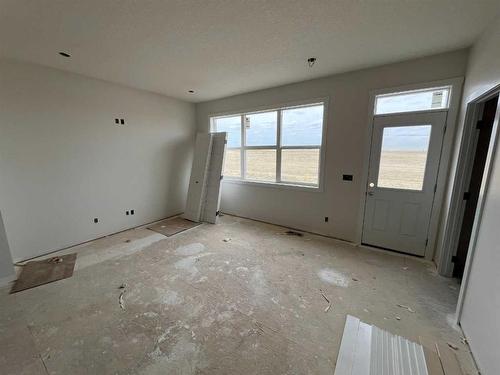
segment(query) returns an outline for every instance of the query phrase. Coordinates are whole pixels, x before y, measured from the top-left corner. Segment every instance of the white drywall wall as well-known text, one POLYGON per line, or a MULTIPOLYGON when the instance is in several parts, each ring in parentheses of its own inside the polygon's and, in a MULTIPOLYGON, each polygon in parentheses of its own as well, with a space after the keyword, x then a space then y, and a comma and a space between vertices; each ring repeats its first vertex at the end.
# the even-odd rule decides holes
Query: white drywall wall
POLYGON ((453 52, 349 73, 337 75, 197 104, 197 122, 199 131, 207 132, 209 128, 209 116, 213 114, 249 110, 265 106, 279 105, 297 101, 323 97, 329 97, 327 124, 325 170, 325 189, 321 192, 310 192, 262 186, 236 184, 227 181, 223 182, 222 192, 221 211, 310 231, 355 242, 359 217, 361 210, 360 204, 363 187, 361 186, 363 163, 368 152, 365 148, 368 129, 368 106, 370 90, 438 80, 463 76, 465 72, 468 50, 461 50, 453 52), (342 174, 354 174, 353 182, 342 181, 342 174), (324 222, 324 216, 329 216, 329 222, 324 222))
POLYGON ((194 105, 174 99, 40 66, 2 60, 0 67, 0 205, 11 250, 14 260, 24 259, 182 212, 185 204, 195 135, 194 105), (125 118, 125 125, 115 125, 114 118, 125 118), (135 209, 135 215, 125 216, 125 210, 135 209), (94 216, 99 218, 98 225, 93 222, 94 216))
MULTIPOLYGON (((500 361, 498 345, 500 341, 500 239, 499 235, 500 209, 500 153, 497 145, 496 154, 493 159, 491 173, 474 254, 467 286, 465 293, 462 314, 460 322, 471 348, 472 352, 482 374, 489 375, 500 374, 500 361)), ((462 125, 465 112, 466 103, 494 87, 500 84, 500 21, 488 28, 481 38, 472 49, 466 76, 462 114, 462 125)))

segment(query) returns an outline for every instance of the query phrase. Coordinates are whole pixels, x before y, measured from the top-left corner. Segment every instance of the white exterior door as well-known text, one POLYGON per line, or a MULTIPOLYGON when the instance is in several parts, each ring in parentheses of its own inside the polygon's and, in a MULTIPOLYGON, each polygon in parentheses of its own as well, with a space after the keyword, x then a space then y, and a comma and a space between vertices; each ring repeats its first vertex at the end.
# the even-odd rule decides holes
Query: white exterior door
POLYGON ((420 256, 424 255, 428 240, 429 224, 434 200, 435 190, 447 113, 446 111, 427 112, 377 116, 374 117, 367 191, 363 227, 362 243, 420 256))

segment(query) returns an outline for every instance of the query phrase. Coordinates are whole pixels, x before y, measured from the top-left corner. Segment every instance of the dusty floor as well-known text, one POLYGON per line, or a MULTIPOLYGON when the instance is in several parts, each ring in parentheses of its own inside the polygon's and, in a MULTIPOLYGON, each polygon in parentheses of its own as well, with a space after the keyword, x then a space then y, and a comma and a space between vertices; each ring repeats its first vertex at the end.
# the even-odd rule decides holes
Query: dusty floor
POLYGON ((217 225, 206 224, 170 238, 146 229, 131 230, 70 249, 79 253, 75 273, 71 278, 12 295, 4 288, 0 290, 0 374, 333 374, 346 314, 351 314, 389 331, 415 339, 421 336, 445 343, 452 342, 458 346, 457 354, 465 373, 474 374, 467 347, 460 341, 461 334, 449 326, 450 315, 454 312, 459 286, 452 280, 437 276, 433 265, 418 259, 356 247, 331 239, 307 234, 303 237, 286 236, 284 228, 225 215, 217 225), (123 310, 119 305, 119 285, 127 283, 123 310), (332 301, 332 308, 326 313, 327 303, 320 290, 332 301), (415 313, 397 306, 408 305, 415 313))

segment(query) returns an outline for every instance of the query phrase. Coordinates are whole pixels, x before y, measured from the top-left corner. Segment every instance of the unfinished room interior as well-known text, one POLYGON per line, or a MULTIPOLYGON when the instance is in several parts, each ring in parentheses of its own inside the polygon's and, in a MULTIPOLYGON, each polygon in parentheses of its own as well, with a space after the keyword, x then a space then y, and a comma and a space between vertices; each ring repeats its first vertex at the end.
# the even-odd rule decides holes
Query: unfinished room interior
POLYGON ((499 139, 500 47, 500 1, 494 0, 0 0, 0 374, 165 374, 500 375, 500 160, 499 139))

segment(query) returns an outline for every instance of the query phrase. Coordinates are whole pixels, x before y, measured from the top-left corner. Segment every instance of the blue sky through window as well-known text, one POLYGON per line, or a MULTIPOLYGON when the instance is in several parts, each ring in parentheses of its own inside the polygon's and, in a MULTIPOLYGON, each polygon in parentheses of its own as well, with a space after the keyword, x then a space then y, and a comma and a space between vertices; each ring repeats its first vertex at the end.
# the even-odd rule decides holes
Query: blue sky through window
POLYGON ((216 132, 227 132, 227 147, 241 147, 241 116, 237 116, 218 118, 216 120, 216 132))
MULTIPOLYGON (((323 116, 324 107, 322 104, 305 107, 301 107, 286 109, 282 109, 282 119, 281 140, 283 146, 321 146, 322 138, 323 116)), ((244 115, 244 122, 247 146, 275 146, 277 142, 277 111, 270 111, 244 115)), ((216 131, 221 132, 227 132, 228 143, 228 147, 241 147, 241 115, 227 117, 223 117, 215 119, 216 131)))
POLYGON ((405 112, 427 110, 433 109, 446 108, 448 104, 449 88, 444 89, 442 88, 423 91, 409 92, 387 95, 382 95, 377 97, 375 105, 375 114, 384 114, 405 112))
POLYGON ((287 109, 282 111, 282 146, 320 146, 322 139, 323 109, 323 105, 318 105, 316 106, 287 109))
POLYGON ((277 127, 277 114, 276 110, 271 112, 267 112, 245 115, 246 139, 246 146, 272 146, 276 145, 277 127))
POLYGON ((431 133, 431 125, 420 125, 418 126, 385 127, 383 133, 382 151, 427 151, 431 133))

